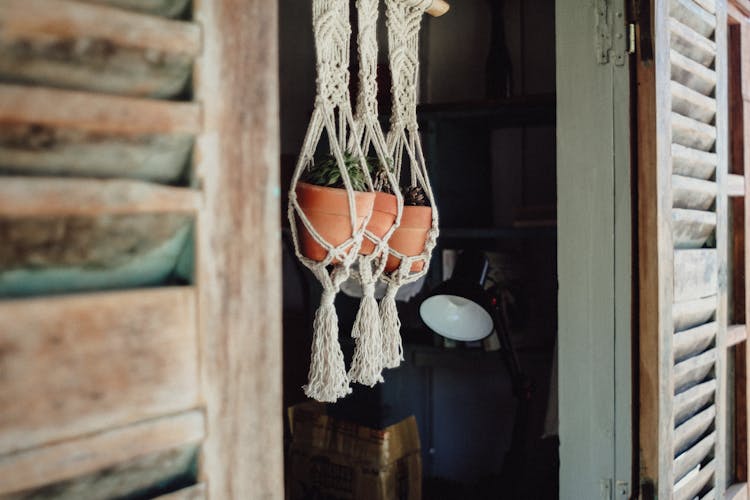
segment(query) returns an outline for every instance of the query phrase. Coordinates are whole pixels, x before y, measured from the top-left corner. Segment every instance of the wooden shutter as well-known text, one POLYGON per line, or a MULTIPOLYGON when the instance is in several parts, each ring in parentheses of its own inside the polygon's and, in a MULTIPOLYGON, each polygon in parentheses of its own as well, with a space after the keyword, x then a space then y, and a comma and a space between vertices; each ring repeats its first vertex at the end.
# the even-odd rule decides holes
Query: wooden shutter
POLYGON ((637 112, 640 327, 640 480, 643 493, 655 493, 660 498, 722 498, 726 487, 726 430, 725 371, 727 319, 727 121, 726 6, 723 0, 654 0, 651 9, 641 5, 640 46, 637 56, 638 104, 637 112), (651 39, 644 33, 649 12, 653 12, 653 33, 651 39), (653 60, 650 56, 649 41, 653 40, 653 60))
POLYGON ((282 498, 282 456, 279 208, 278 195, 278 106, 276 4, 265 0, 187 2, 183 0, 1 0, 0 5, 0 397, 0 498, 162 498, 282 498))

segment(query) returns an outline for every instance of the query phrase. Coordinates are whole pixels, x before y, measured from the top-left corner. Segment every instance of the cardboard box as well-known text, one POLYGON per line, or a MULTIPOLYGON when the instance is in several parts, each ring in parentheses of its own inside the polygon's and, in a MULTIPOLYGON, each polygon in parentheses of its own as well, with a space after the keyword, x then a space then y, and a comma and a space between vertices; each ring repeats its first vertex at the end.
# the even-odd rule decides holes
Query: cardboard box
POLYGON ((296 500, 421 500, 421 483, 422 479, 420 445, 416 419, 412 416, 382 430, 374 429, 338 420, 326 415, 323 405, 301 404, 288 409, 292 438, 288 459, 287 486, 288 499, 296 500))

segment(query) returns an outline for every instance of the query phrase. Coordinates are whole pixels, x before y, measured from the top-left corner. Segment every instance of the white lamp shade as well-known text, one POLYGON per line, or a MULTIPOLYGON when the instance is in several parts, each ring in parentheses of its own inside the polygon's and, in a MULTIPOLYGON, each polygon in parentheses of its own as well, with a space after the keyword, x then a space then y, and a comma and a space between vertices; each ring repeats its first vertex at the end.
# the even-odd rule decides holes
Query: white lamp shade
POLYGON ((494 327, 492 318, 488 312, 477 303, 462 297, 454 295, 435 295, 423 301, 420 307, 420 315, 427 326, 440 335, 452 340, 468 342, 480 340, 490 335, 494 327))

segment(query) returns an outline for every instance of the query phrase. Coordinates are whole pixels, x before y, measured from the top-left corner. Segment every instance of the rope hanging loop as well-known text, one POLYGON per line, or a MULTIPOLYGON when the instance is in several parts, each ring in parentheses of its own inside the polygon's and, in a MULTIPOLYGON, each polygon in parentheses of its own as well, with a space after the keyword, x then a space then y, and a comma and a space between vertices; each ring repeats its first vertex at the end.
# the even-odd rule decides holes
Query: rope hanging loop
POLYGON ((432 252, 436 244, 439 233, 438 212, 428 175, 420 138, 416 111, 419 68, 419 35, 424 12, 431 4, 432 0, 385 0, 386 7, 390 63, 392 82, 392 112, 387 141, 388 149, 393 159, 395 178, 407 186, 402 190, 405 204, 400 224, 390 239, 388 255, 385 270, 380 279, 388 284, 387 292, 380 305, 381 331, 383 340, 384 366, 390 368, 398 367, 403 358, 400 327, 395 299, 399 287, 417 280, 427 273, 432 252))
POLYGON ((306 395, 319 401, 333 402, 351 392, 338 335, 338 322, 334 301, 342 283, 347 279, 360 251, 374 202, 373 181, 357 133, 349 95, 349 41, 351 34, 348 0, 313 0, 313 29, 315 40, 317 71, 315 104, 289 190, 288 216, 297 257, 310 270, 322 285, 323 293, 314 321, 311 361, 308 382, 304 389, 306 395), (316 161, 316 154, 325 132, 328 154, 321 160, 316 161))
POLYGON ((355 276, 361 282, 363 294, 352 330, 352 336, 355 340, 355 349, 349 373, 351 380, 371 387, 383 380, 381 373, 385 362, 382 349, 381 320, 375 295, 375 286, 386 265, 388 253, 388 242, 401 221, 403 209, 403 200, 392 170, 393 161, 389 154, 384 134, 378 119, 377 84, 377 68, 378 54, 377 29, 379 0, 357 0, 359 75, 359 88, 355 120, 358 127, 356 136, 365 154, 375 153, 375 157, 367 157, 375 174, 375 197, 372 217, 366 229, 355 276))

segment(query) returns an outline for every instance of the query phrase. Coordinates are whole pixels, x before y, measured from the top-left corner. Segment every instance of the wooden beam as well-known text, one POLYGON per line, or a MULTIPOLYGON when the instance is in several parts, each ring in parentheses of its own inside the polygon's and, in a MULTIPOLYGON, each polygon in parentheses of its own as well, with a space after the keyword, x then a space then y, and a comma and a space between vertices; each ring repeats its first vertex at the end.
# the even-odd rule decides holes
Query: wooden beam
POLYGON ((741 482, 728 487, 723 500, 748 500, 748 486, 746 482, 741 482))
MULTIPOLYGON (((708 312, 694 315, 694 306, 682 313, 672 310, 674 288, 664 271, 673 269, 673 246, 672 224, 662 214, 669 214, 673 209, 671 189, 663 188, 670 185, 672 172, 664 166, 671 164, 672 143, 670 119, 664 110, 671 110, 670 75, 670 58, 689 66, 679 54, 669 51, 669 34, 667 28, 670 17, 667 2, 654 2, 654 61, 646 62, 640 52, 645 48, 638 44, 636 58, 637 99, 638 237, 639 336, 639 395, 638 399, 639 433, 639 487, 642 493, 647 487, 653 497, 671 498, 674 483, 672 431, 675 413, 682 407, 692 409, 692 401, 683 402, 660 396, 661 392, 674 394, 672 335, 663 333, 699 325, 713 313, 716 304, 705 299, 708 312)), ((707 173, 714 171, 717 160, 714 155, 677 145, 683 161, 675 164, 675 173, 690 175, 695 171, 707 173)), ((716 390, 698 396, 711 397, 716 390)), ((639 30, 650 28, 638 25, 639 30)))
MULTIPOLYGON (((750 108, 745 100, 748 96, 746 79, 750 78, 750 46, 746 21, 728 25, 728 46, 729 70, 728 77, 729 95, 730 147, 732 162, 729 167, 731 173, 741 178, 743 194, 747 192, 750 179, 750 144, 744 141, 750 108)), ((747 322, 750 311, 750 298, 747 294, 750 284, 750 277, 746 274, 750 266, 750 254, 748 253, 747 238, 750 220, 746 215, 750 206, 750 197, 732 199, 733 230, 732 255, 734 306, 732 313, 732 321, 738 324, 747 322)), ((735 398, 734 419, 735 431, 734 448, 735 466, 734 475, 739 482, 747 482, 750 459, 750 436, 748 425, 748 410, 750 406, 747 381, 750 343, 746 342, 734 348, 734 386, 735 398)))
MULTIPOLYGON (((717 53, 715 68, 719 82, 715 90, 717 109, 715 124, 717 132, 715 151, 719 159, 715 176, 717 187, 717 197, 714 209, 717 215, 716 244, 718 259, 716 271, 719 285, 716 318, 718 326, 716 341, 717 350, 716 371, 719 387, 715 400, 719 415, 726 415, 728 402, 727 359, 726 337, 729 320, 729 287, 727 271, 729 265, 728 258, 730 250, 729 213, 727 191, 727 176, 729 172, 729 139, 728 92, 727 23, 726 2, 716 2, 716 25, 715 40, 717 44, 717 53)), ((716 472, 713 487, 718 496, 723 496, 726 488, 726 478, 732 475, 731 462, 727 460, 728 434, 727 418, 717 418, 715 422, 717 441, 714 452, 716 467, 716 472)))
POLYGON ((745 195, 745 180, 743 175, 734 174, 730 174, 728 177, 728 196, 733 197, 741 197, 745 195))
POLYGON ((0 4, 0 21, 3 27, 2 40, 27 39, 32 36, 66 40, 73 40, 84 36, 90 39, 106 40, 113 44, 121 46, 148 49, 163 52, 196 56, 200 53, 201 39, 200 29, 197 24, 130 12, 125 10, 107 6, 68 0, 4 0, 0 4))
POLYGON ((735 346, 747 340, 747 331, 745 323, 740 325, 732 325, 728 327, 727 332, 727 348, 735 346))
POLYGON ((193 486, 171 493, 157 497, 153 500, 204 500, 206 497, 206 486, 204 483, 200 483, 193 486))
POLYGON ((60 216, 66 215, 91 216, 103 214, 170 213, 194 213, 200 206, 200 192, 191 189, 166 186, 131 180, 114 180, 54 178, 4 177, 0 185, 0 216, 17 217, 60 216))
POLYGON ((0 453, 9 453, 101 430, 113 425, 123 425, 143 419, 192 408, 198 403, 198 378, 195 292, 190 286, 132 291, 86 294, 23 300, 0 301, 0 409, 0 453))
POLYGON ((84 92, 0 84, 0 124, 12 124, 25 123, 57 128, 73 128, 105 134, 137 135, 142 134, 194 134, 201 131, 202 121, 200 106, 195 103, 174 102, 140 98, 123 97, 84 92))
POLYGON ((174 415, 157 418, 71 440, 8 455, 0 456, 0 494, 22 491, 31 488, 64 480, 109 467, 134 458, 185 444, 200 441, 204 435, 204 417, 202 412, 194 410, 174 415))
POLYGON ((202 392, 207 411, 207 438, 202 448, 201 475, 207 484, 209 499, 283 499, 284 486, 282 396, 281 262, 280 227, 278 21, 277 2, 262 0, 237 0, 230 2, 195 2, 195 18, 205 30, 205 49, 196 66, 196 99, 204 103, 205 129, 198 142, 196 171, 204 186, 205 204, 199 215, 197 277, 200 294, 202 392))

